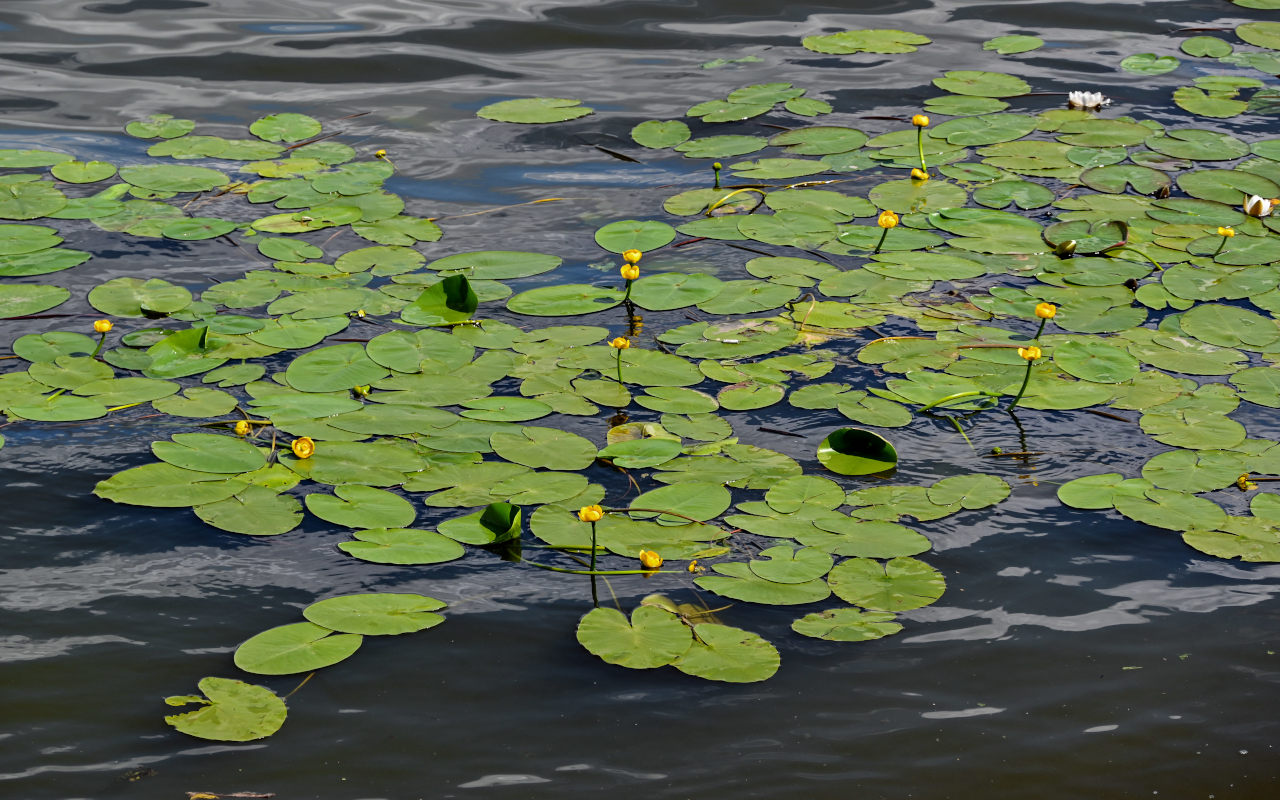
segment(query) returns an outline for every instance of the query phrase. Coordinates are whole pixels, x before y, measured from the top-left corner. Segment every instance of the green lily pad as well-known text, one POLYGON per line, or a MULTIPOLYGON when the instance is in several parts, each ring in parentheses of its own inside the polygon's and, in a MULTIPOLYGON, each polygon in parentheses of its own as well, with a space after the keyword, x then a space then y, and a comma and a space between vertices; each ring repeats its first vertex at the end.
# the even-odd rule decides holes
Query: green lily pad
POLYGON ((898 459, 896 450, 886 439, 872 432, 854 428, 840 428, 828 435, 819 446, 817 456, 819 461, 827 468, 837 473, 847 475, 864 475, 885 471, 895 467, 898 459))
POLYGON ((218 529, 241 534, 259 536, 279 535, 295 529, 302 521, 302 505, 294 497, 260 485, 249 485, 232 496, 216 502, 198 505, 193 509, 202 521, 218 529))
POLYGON ((1007 55, 1028 52, 1044 46, 1044 40, 1039 37, 1027 35, 1003 35, 983 42, 983 49, 989 51, 993 50, 1000 55, 1007 55))
POLYGON ((1007 74, 981 71, 961 71, 948 71, 942 78, 935 78, 932 83, 940 89, 956 94, 998 98, 1022 95, 1030 91, 1030 85, 1021 79, 1007 74))
POLYGON ((581 618, 576 633, 577 639, 588 651, 609 663, 636 669, 650 669, 670 664, 683 655, 693 643, 691 630, 674 615, 657 607, 643 605, 633 610, 630 621, 619 611, 609 608, 594 608, 581 618))
POLYGON ((774 646, 755 633, 714 623, 702 623, 694 628, 694 643, 672 665, 686 674, 710 680, 738 683, 758 682, 773 677, 780 665, 780 656, 774 646))
POLYGON ((261 139, 270 142, 298 142, 317 136, 322 130, 321 124, 313 118, 302 114, 287 112, 271 114, 260 118, 248 126, 250 132, 261 139))
POLYGON ((266 738, 279 730, 285 721, 287 710, 284 701, 267 688, 225 678, 207 677, 200 680, 198 687, 204 696, 175 696, 167 698, 165 702, 173 707, 199 703, 199 709, 165 717, 165 722, 182 733, 206 740, 242 742, 266 738))
POLYGON ((265 455, 255 447, 239 437, 201 433, 180 433, 173 435, 173 442, 159 441, 153 443, 152 450, 159 459, 179 468, 209 473, 236 474, 257 469, 266 464, 265 455))
POLYGON ((595 110, 581 105, 581 100, 559 98, 523 98, 498 102, 484 106, 476 112, 477 116, 495 121, 528 124, 544 124, 571 120, 591 114, 595 110))
POLYGON ((11 318, 40 313, 60 305, 70 297, 70 291, 61 287, 37 284, 0 284, 0 318, 11 318))
POLYGON ((1177 69, 1180 64, 1179 60, 1172 56, 1158 56, 1153 53, 1141 53, 1126 57, 1120 63, 1121 68, 1132 73, 1149 76, 1161 75, 1177 69))
POLYGON ((687 141, 690 137, 690 130, 686 124, 678 120, 663 121, 657 120, 649 120, 632 127, 631 136, 636 143, 648 148, 657 149, 663 149, 673 147, 687 141))
POLYGON ((894 613, 875 611, 869 612, 851 608, 838 608, 809 614, 793 622, 791 626, 792 630, 802 635, 832 641, 868 641, 895 634, 902 630, 902 625, 896 622, 894 613))
POLYGON ((354 535, 356 540, 338 544, 339 550, 361 560, 379 564, 418 565, 441 563, 454 560, 465 555, 465 548, 455 540, 432 531, 412 529, 391 529, 384 528, 358 531, 354 535))
POLYGON ((890 54, 915 52, 919 46, 930 43, 932 39, 919 34, 893 29, 860 29, 843 31, 833 34, 810 36, 804 38, 801 43, 805 48, 815 52, 831 54, 851 54, 863 52, 890 54))
POLYGON ((424 630, 440 624, 445 618, 435 612, 445 607, 445 603, 424 595, 401 593, 374 593, 341 596, 327 599, 312 604, 303 610, 303 614, 311 623, 342 633, 368 635, 396 635, 424 630))
POLYGON ((357 528, 402 528, 411 525, 417 515, 412 503, 392 492, 361 485, 342 485, 334 488, 335 496, 319 493, 307 494, 305 500, 307 509, 314 515, 334 524, 357 528))
POLYGON ((254 636, 242 643, 235 652, 234 659, 236 667, 255 674, 280 675, 307 672, 335 664, 349 657, 361 646, 362 636, 354 634, 336 634, 330 629, 308 622, 303 622, 275 627, 254 636))
POLYGON ((935 602, 945 592, 945 580, 937 570, 922 561, 908 557, 898 557, 885 563, 865 558, 848 559, 835 566, 827 577, 833 592, 847 602, 870 610, 901 611, 923 607, 935 602))

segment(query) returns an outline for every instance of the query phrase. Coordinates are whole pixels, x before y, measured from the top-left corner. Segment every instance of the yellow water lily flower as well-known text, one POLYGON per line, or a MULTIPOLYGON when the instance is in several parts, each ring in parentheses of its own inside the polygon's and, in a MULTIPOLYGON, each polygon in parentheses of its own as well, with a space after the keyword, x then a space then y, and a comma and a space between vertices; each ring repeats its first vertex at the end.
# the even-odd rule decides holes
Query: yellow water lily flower
POLYGON ((1219 226, 1217 230, 1218 235, 1229 238, 1236 236, 1234 229, 1231 227, 1227 227, 1219 226))
POLYGON ((632 281, 638 279, 640 275, 640 271, 637 265, 629 263, 624 265, 620 268, 620 273, 623 278, 628 281, 632 281))
POLYGON ((1038 318, 1045 319, 1051 319, 1055 317, 1057 308, 1053 303, 1041 302, 1035 308, 1035 314, 1038 318))
POLYGON ((95 332, 102 334, 110 332, 114 326, 110 319, 101 319, 95 321, 93 324, 93 328, 95 332))
POLYGON ((628 249, 622 253, 623 260, 630 264, 635 264, 639 262, 643 255, 642 251, 635 249, 628 249))
POLYGON ((657 569, 662 565, 663 561, 662 557, 655 551, 643 549, 639 551, 639 559, 642 566, 646 569, 657 569))
POLYGON ((624 350, 630 348, 630 340, 625 337, 617 337, 609 343, 611 347, 617 350, 624 350))
POLYGON ((309 437, 301 437, 292 441, 290 445, 291 450, 295 456, 301 459, 306 459, 311 457, 316 450, 316 446, 313 440, 309 437))
POLYGON ((917 127, 926 127, 930 124, 930 120, 928 116, 921 114, 917 114, 912 116, 912 124, 917 127))
POLYGON ((1018 348, 1017 351, 1019 356, 1029 362, 1034 362, 1042 357, 1041 349, 1035 345, 1024 348, 1018 348))
POLYGON ((883 210, 877 218, 877 225, 884 229, 890 229, 896 227, 899 223, 899 218, 897 214, 890 210, 883 210))
POLYGON ((374 157, 380 159, 385 159, 387 156, 387 151, 384 149, 379 149, 374 153, 374 157))
POLYGON ((251 430, 250 424, 244 420, 238 420, 234 426, 234 433, 239 436, 247 436, 251 430))
POLYGON ((910 173, 913 180, 921 181, 925 181, 929 180, 929 174, 925 171, 919 168, 913 168, 910 173))
POLYGON ((602 519, 604 515, 603 507, 596 505, 590 505, 581 508, 578 513, 579 519, 584 522, 596 522, 602 519))

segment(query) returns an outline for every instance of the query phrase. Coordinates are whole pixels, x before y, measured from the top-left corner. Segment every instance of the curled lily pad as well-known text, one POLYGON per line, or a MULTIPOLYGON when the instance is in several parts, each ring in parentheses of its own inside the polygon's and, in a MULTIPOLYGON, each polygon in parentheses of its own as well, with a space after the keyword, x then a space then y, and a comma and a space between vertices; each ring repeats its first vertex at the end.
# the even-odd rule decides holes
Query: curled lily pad
POLYGON ((851 608, 839 608, 809 614, 791 624, 792 630, 802 635, 833 641, 866 641, 881 638, 901 631, 902 625, 896 622, 894 613, 875 611, 863 611, 851 608))
POLYGON ((854 428, 840 428, 828 435, 819 446, 817 456, 823 465, 834 472, 846 475, 865 475, 889 470, 896 466, 898 458, 896 450, 888 440, 872 432, 854 428))

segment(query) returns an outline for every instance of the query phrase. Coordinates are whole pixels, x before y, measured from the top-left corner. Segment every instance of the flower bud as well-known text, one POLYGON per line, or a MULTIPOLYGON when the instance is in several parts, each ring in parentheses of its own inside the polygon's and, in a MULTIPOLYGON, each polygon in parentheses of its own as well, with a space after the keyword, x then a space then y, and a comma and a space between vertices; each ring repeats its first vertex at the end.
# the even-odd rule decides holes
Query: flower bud
POLYGON ((920 128, 926 127, 930 124, 930 120, 928 116, 921 114, 915 114, 911 120, 913 125, 920 128))
POLYGON ((663 561, 662 557, 655 551, 643 549, 639 551, 639 559, 643 568, 648 569, 657 569, 662 565, 663 561))
POLYGON ((1033 345, 1025 348, 1017 348, 1018 355, 1029 362, 1034 362, 1042 357, 1041 349, 1037 346, 1033 345))
POLYGON ((925 171, 919 168, 913 168, 911 171, 911 179, 919 181, 925 181, 929 180, 929 174, 925 171))
POLYGON ((637 280, 641 272, 636 264, 624 264, 620 269, 620 274, 625 280, 630 281, 637 280))
POLYGON ((1053 304, 1045 302, 1041 302, 1035 308, 1035 314, 1038 318, 1045 319, 1052 319, 1056 315, 1057 307, 1053 304))
POLYGON ((624 350, 630 348, 630 340, 625 337, 617 337, 609 343, 611 347, 617 350, 624 350))
POLYGON ((639 262, 643 255, 642 251, 635 249, 628 249, 622 253, 623 259, 629 264, 635 264, 639 262))
POLYGON ((877 219, 877 225, 884 229, 890 229, 896 227, 899 223, 899 217, 895 212, 886 209, 880 213, 877 219))
POLYGON ((95 321, 93 324, 93 328, 95 332, 103 334, 110 332, 114 327, 112 322, 108 319, 101 319, 95 321))
POLYGON ((237 436, 246 436, 250 433, 251 427, 247 421, 243 420, 238 420, 234 426, 234 431, 237 436))
POLYGON ((578 513, 579 519, 584 522, 594 523, 602 519, 604 515, 602 507, 598 505, 589 505, 581 508, 578 513))

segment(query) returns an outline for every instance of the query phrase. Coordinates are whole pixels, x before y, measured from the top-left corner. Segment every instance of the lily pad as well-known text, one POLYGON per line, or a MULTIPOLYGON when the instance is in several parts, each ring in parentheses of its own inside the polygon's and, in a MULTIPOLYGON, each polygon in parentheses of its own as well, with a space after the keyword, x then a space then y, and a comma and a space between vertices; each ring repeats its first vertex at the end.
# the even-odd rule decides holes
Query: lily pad
POLYGON ((522 98, 492 103, 481 108, 476 112, 477 116, 495 121, 528 124, 544 124, 571 120, 591 114, 594 109, 581 105, 582 100, 559 98, 522 98))
POLYGON ((253 636, 238 647, 234 656, 236 666, 248 672, 269 675, 281 675, 312 671, 340 662, 354 653, 361 646, 362 636, 353 634, 336 634, 330 629, 308 622, 278 626, 253 636))

